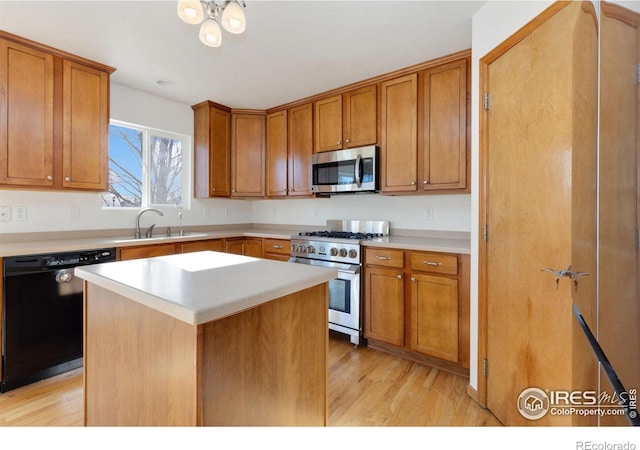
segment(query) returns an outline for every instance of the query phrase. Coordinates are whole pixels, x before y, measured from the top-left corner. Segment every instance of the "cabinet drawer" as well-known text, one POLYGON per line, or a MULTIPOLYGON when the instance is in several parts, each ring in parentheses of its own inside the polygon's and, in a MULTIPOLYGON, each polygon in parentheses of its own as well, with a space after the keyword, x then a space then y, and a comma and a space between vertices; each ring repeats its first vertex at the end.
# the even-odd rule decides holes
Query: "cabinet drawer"
POLYGON ((290 240, 282 239, 264 238, 264 244, 263 249, 265 253, 287 255, 288 257, 291 253, 291 244, 290 240))
POLYGON ((369 265, 375 265, 387 267, 400 268, 404 268, 404 252, 400 250, 394 250, 374 248, 367 248, 365 252, 365 263, 369 265))
POLYGON ((416 271, 422 271, 453 275, 457 275, 457 256, 447 255, 432 253, 412 252, 410 260, 411 270, 416 271))

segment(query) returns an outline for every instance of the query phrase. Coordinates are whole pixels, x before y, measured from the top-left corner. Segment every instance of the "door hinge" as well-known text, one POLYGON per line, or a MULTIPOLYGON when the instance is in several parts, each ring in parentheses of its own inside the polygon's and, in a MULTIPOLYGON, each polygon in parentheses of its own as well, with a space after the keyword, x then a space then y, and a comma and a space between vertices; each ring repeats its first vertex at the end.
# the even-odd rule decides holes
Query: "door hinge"
POLYGON ((640 84, 640 63, 636 65, 636 83, 639 84, 640 84))
POLYGON ((488 224, 485 224, 483 227, 483 239, 485 242, 488 241, 488 224))
POLYGON ((483 359, 483 367, 482 372, 483 370, 483 376, 485 376, 485 378, 488 374, 488 361, 485 357, 485 359, 483 359))
POLYGON ((484 99, 483 103, 484 107, 485 110, 489 110, 490 102, 490 96, 488 92, 485 92, 484 95, 484 99))

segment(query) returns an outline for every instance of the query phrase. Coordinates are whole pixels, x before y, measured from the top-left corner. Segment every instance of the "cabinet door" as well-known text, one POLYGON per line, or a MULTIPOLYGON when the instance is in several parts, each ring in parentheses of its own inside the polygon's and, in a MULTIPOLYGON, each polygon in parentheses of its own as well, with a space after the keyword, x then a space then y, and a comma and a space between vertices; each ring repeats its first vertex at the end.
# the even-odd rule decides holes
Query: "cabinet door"
POLYGON ((206 250, 222 252, 224 251, 224 241, 221 239, 215 239, 213 240, 207 240, 188 242, 182 243, 182 253, 196 252, 201 251, 206 251, 206 250))
POLYGON ((426 354, 454 362, 458 362, 458 280, 449 278, 414 274, 411 278, 411 349, 426 354))
POLYGON ((76 63, 64 60, 63 65, 63 174, 62 186, 66 188, 98 190, 108 190, 108 136, 109 114, 109 77, 107 73, 76 63))
POLYGON ((196 198, 220 197, 228 197, 230 193, 230 175, 231 171, 230 156, 231 149, 230 142, 231 115, 229 111, 212 106, 210 102, 205 102, 192 106, 194 113, 194 194, 196 198))
POLYGON ((312 104, 308 103, 289 110, 288 139, 288 196, 311 196, 311 158, 313 151, 313 121, 312 104))
POLYGON ((135 247, 125 247, 119 249, 119 260, 128 260, 160 256, 171 255, 176 253, 176 248, 175 244, 157 244, 155 245, 151 245, 135 247))
POLYGON ((261 258, 262 256, 262 239, 248 239, 244 241, 243 250, 243 254, 246 256, 261 258))
POLYGON ((372 85, 346 93, 343 100, 343 139, 344 143, 343 147, 348 148, 374 144, 377 142, 377 85, 372 85))
POLYGON ((265 114, 232 114, 232 197, 265 197, 265 174, 266 170, 265 157, 265 114))
POLYGON ((466 185, 467 161, 467 60, 464 59, 427 70, 420 74, 423 100, 422 105, 422 120, 420 134, 421 177, 420 182, 424 190, 455 189, 464 189, 466 185))
POLYGON ((399 346, 404 346, 404 285, 402 272, 397 270, 366 267, 364 272, 365 276, 365 337, 378 340, 399 346))
POLYGON ((381 191, 387 192, 410 191, 416 191, 417 169, 417 73, 381 83, 381 112, 382 120, 381 143, 381 191))
POLYGON ((243 239, 228 239, 225 243, 225 252, 234 254, 243 255, 244 252, 243 239))
POLYGON ((342 95, 338 95, 324 99, 315 102, 315 152, 319 152, 342 149, 342 95))
POLYGON ((287 136, 287 111, 285 110, 267 115, 267 136, 266 141, 267 163, 267 196, 272 197, 283 197, 287 195, 287 175, 288 169, 287 136))
POLYGON ((4 184, 30 186, 53 186, 53 120, 54 60, 53 56, 9 41, 0 40, 0 183, 4 184))

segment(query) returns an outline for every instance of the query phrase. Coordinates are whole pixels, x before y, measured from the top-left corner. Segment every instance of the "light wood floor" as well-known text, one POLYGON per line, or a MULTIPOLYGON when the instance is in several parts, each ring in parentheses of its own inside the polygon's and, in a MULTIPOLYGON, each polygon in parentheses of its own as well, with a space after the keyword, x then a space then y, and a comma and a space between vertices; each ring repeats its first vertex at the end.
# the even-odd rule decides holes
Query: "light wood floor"
MULTIPOLYGON (((466 378, 421 365, 386 353, 364 347, 355 348, 346 336, 332 333, 330 338, 329 371, 329 426, 500 426, 499 421, 489 412, 478 406, 466 393, 468 382, 466 378)), ((83 391, 82 368, 8 392, 0 395, 0 426, 83 426, 83 391)))

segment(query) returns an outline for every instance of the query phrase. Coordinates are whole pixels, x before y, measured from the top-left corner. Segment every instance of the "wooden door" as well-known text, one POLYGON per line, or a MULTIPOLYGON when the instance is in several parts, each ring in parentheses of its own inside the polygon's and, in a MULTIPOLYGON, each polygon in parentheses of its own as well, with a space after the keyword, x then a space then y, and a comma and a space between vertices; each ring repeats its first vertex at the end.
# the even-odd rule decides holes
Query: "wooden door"
POLYGON ((10 41, 0 40, 0 183, 14 185, 48 187, 54 184, 53 159, 54 81, 54 60, 53 56, 10 41))
POLYGON ((267 162, 267 197, 285 197, 287 194, 288 153, 287 148, 287 111, 283 110, 267 115, 267 138, 266 142, 267 162))
POLYGON ((404 346, 404 287, 403 275, 401 270, 366 267, 364 272, 365 276, 365 337, 378 340, 399 346, 404 346))
POLYGON ((100 190, 108 190, 108 137, 109 115, 109 74, 74 62, 63 60, 63 67, 63 174, 62 186, 66 188, 100 190))
POLYGON ((382 122, 380 163, 381 167, 381 191, 387 192, 410 191, 416 191, 417 167, 417 73, 381 83, 382 110, 381 115, 382 122))
MULTIPOLYGON (((598 265, 599 287, 598 320, 598 340, 623 385, 628 389, 640 387, 640 328, 637 324, 640 313, 640 276, 639 255, 637 242, 640 186, 638 179, 640 159, 638 155, 639 122, 638 109, 638 84, 635 78, 640 56, 638 45, 639 40, 640 14, 611 3, 603 2, 601 15, 600 52, 600 161, 599 256, 598 265)), ((601 419, 601 425, 628 425, 627 419, 620 416, 606 416, 601 419)), ((611 385, 603 373, 601 377, 601 391, 611 393, 611 385)))
POLYGON ((462 189, 466 188, 467 160, 467 58, 430 69, 420 74, 420 80, 422 96, 422 116, 419 140, 420 177, 418 180, 423 190, 462 189))
POLYGON ((486 297, 487 309, 485 374, 487 406, 505 425, 570 425, 595 423, 593 417, 547 414, 537 420, 527 419, 518 409, 518 397, 528 388, 555 390, 596 389, 596 367, 592 354, 573 317, 572 306, 576 303, 592 325, 595 309, 595 255, 597 56, 597 29, 588 3, 576 2, 552 6, 553 13, 541 16, 534 32, 513 38, 508 49, 500 48, 483 59, 483 75, 489 96, 489 108, 484 115, 485 151, 482 157, 486 189, 484 209, 487 230, 484 251, 486 274, 479 287, 486 297), (544 269, 565 270, 569 266, 591 274, 580 278, 578 288, 566 276, 558 280, 544 269))
POLYGON ((349 148, 369 145, 377 143, 377 85, 371 85, 344 94, 343 105, 343 140, 345 148, 349 148))
POLYGON ((343 148, 342 139, 342 95, 338 95, 328 98, 319 100, 315 102, 315 152, 320 152, 333 150, 337 150, 343 148))
POLYGON ((426 354, 457 363, 458 359, 458 280, 444 277, 418 274, 411 274, 411 349, 426 354))
POLYGON ((311 196, 311 159, 313 151, 313 118, 312 105, 313 104, 310 103, 289 109, 288 140, 288 196, 311 196))
POLYGON ((265 141, 266 135, 264 114, 241 114, 232 114, 232 197, 265 197, 265 141))

